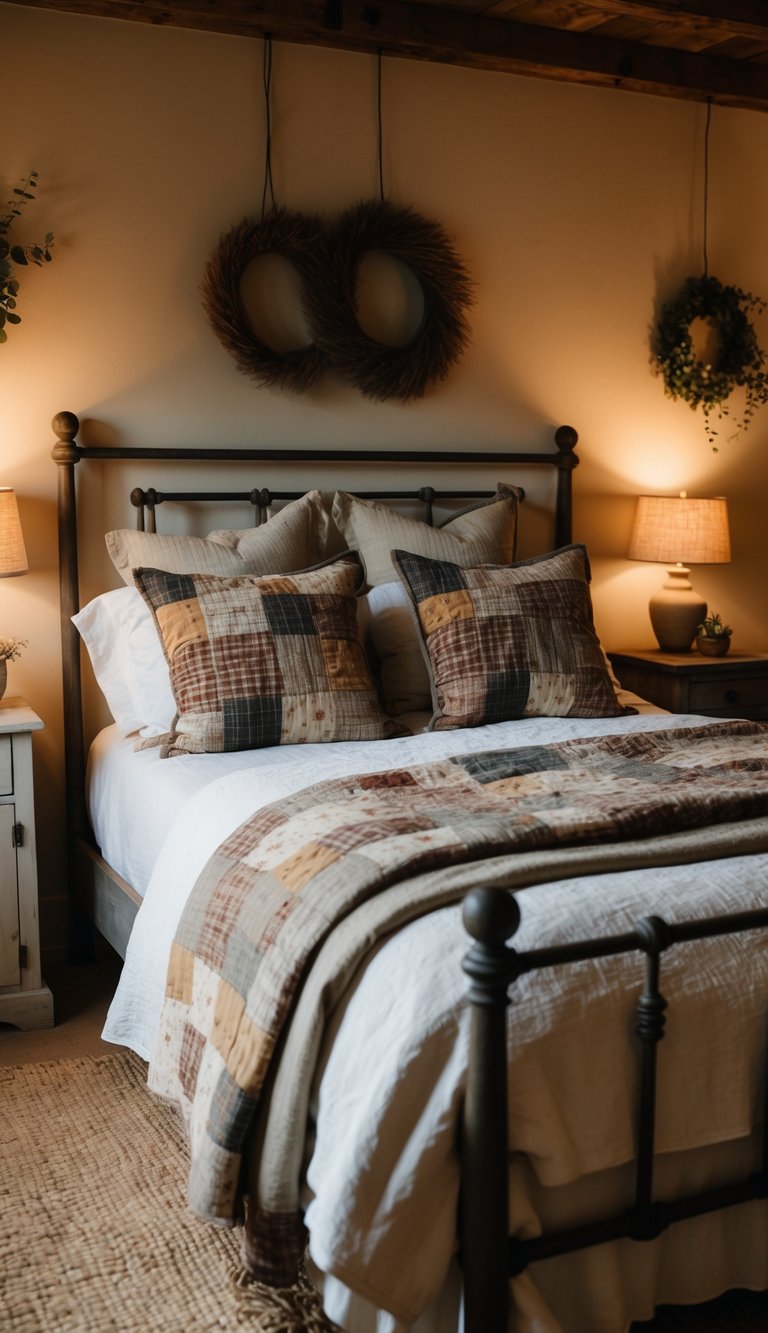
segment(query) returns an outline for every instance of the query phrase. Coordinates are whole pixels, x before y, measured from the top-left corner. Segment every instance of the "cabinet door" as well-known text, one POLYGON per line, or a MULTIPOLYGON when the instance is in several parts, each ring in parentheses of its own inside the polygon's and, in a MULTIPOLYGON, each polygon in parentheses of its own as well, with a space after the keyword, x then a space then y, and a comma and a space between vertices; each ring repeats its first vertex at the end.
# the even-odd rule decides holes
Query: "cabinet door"
POLYGON ((19 986, 21 979, 19 961, 19 918, 16 850, 13 841, 13 828, 15 821, 15 805, 3 804, 0 808, 0 986, 19 986))

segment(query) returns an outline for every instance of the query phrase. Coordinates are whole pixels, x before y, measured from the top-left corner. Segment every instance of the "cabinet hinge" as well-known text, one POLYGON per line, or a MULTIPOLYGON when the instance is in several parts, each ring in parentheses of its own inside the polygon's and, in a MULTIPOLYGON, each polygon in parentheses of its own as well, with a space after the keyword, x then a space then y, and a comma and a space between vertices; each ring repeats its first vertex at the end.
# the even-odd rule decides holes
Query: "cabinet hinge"
POLYGON ((19 965, 20 969, 25 969, 28 965, 28 951, 26 943, 19 946, 19 965))
POLYGON ((24 835, 23 825, 20 823, 15 823, 12 828, 12 845, 15 847, 19 847, 23 845, 24 835))

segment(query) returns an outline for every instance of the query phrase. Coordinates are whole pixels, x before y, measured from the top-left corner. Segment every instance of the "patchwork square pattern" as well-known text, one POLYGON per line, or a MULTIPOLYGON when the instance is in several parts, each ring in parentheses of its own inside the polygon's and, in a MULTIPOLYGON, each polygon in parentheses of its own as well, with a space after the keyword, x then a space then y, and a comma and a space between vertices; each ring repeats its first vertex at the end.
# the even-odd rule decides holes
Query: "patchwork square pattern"
POLYGON ((433 707, 432 730, 453 729, 530 716, 606 717, 629 712, 618 701, 593 622, 587 552, 583 546, 575 545, 510 566, 463 567, 401 550, 392 551, 393 562, 416 611, 432 679, 433 707))
POLYGON ((149 567, 134 570, 135 584, 152 612, 168 663, 178 714, 161 755, 242 750, 274 745, 342 740, 372 740, 405 734, 406 730, 383 715, 358 635, 356 590, 361 572, 357 556, 346 554, 330 565, 291 575, 218 577, 204 574, 180 575, 149 567))

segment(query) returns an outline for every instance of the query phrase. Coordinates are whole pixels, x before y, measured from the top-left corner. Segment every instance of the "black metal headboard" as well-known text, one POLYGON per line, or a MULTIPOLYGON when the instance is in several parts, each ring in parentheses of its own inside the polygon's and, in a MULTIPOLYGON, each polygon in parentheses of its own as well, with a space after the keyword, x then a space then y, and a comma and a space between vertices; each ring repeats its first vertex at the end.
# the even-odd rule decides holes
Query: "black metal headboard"
MULTIPOLYGON (((63 411, 54 416, 52 426, 57 439, 51 454, 58 468, 59 579, 62 656, 68 861, 68 881, 71 892, 75 882, 75 845, 87 829, 84 789, 85 758, 79 633, 70 619, 80 608, 75 467, 82 461, 93 460, 104 462, 147 460, 169 463, 310 463, 319 471, 330 463, 407 466, 431 464, 435 467, 497 465, 555 469, 554 546, 566 545, 572 539, 572 473, 578 462, 575 450, 579 435, 571 426, 561 425, 554 433, 555 449, 549 452, 449 451, 397 449, 375 450, 326 450, 263 448, 215 448, 127 447, 77 444, 80 422, 74 413, 63 411)), ((180 492, 134 490, 131 497, 138 514, 138 527, 144 526, 146 511, 151 531, 156 505, 167 500, 241 500, 253 504, 256 521, 262 521, 273 501, 290 499, 305 492, 272 491, 263 489, 241 492, 213 491, 180 492)), ((488 494, 487 490, 436 491, 430 486, 412 490, 364 492, 355 489, 354 494, 384 499, 418 499, 425 505, 425 516, 429 522, 434 501, 488 494)))

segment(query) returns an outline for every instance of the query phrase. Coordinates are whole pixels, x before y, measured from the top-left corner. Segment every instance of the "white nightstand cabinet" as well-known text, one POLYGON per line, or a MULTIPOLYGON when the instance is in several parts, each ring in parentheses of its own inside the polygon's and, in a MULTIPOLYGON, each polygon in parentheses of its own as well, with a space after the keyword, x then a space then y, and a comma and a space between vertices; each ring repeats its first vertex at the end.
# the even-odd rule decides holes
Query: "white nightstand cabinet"
POLYGON ((32 732, 43 728, 43 722, 20 698, 3 698, 0 702, 0 1021, 26 1030, 53 1026, 53 998, 41 975, 38 911, 38 896, 32 753, 32 732))

